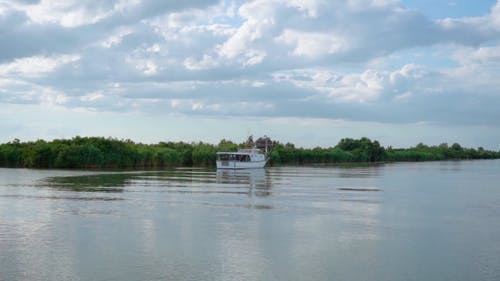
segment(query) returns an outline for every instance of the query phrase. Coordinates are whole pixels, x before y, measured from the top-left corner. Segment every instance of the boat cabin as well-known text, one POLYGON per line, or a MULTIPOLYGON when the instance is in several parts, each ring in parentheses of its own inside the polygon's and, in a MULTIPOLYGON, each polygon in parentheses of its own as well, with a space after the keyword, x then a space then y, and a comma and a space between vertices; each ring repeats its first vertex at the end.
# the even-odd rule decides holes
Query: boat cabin
POLYGON ((217 168, 233 168, 231 169, 240 168, 254 168, 263 167, 267 161, 266 156, 262 153, 260 149, 252 148, 246 148, 244 149, 240 149, 236 152, 217 152, 217 168))

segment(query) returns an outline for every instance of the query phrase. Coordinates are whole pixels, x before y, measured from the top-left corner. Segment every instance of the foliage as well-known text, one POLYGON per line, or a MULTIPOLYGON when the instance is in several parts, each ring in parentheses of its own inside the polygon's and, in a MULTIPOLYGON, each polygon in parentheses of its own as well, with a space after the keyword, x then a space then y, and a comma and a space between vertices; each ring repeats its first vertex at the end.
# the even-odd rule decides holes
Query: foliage
POLYGON ((270 155, 271 164, 297 164, 320 163, 370 162, 397 161, 425 161, 448 160, 475 159, 496 159, 500 158, 500 151, 498 152, 485 150, 481 147, 477 149, 465 148, 456 143, 450 146, 445 143, 435 146, 428 146, 421 143, 414 147, 395 149, 391 147, 387 148, 382 147, 378 141, 372 141, 367 138, 356 139, 344 138, 334 147, 326 148, 315 148, 309 149, 297 148, 292 144, 288 144, 275 143, 274 148, 270 155))
POLYGON ((457 143, 452 144, 450 148, 445 142, 437 146, 428 146, 420 143, 415 147, 404 149, 395 149, 391 148, 387 149, 387 159, 391 161, 423 161, 446 160, 475 159, 496 159, 500 158, 500 150, 499 152, 484 150, 481 146, 477 149, 469 148, 463 148, 457 143))
MULTIPOLYGON (((149 144, 135 143, 130 140, 120 140, 112 138, 92 137, 76 137, 69 139, 57 139, 49 142, 42 140, 27 142, 22 142, 17 139, 0 145, 0 167, 56 168, 112 168, 145 167, 192 166, 215 166, 216 151, 235 151, 239 148, 244 147, 246 143, 237 144, 227 140, 222 140, 218 145, 214 145, 205 143, 163 142, 156 144, 149 144)), ((367 138, 356 139, 344 138, 336 146, 325 148, 302 148, 290 143, 273 142, 273 149, 269 156, 271 164, 301 164, 324 163, 359 162, 403 161, 424 161, 458 159, 487 159, 500 158, 500 152, 488 151, 481 147, 477 149, 465 148, 455 142, 450 146, 446 143, 435 146, 430 146, 420 143, 414 147, 404 149, 386 148, 382 147, 378 141, 372 141, 367 138)))

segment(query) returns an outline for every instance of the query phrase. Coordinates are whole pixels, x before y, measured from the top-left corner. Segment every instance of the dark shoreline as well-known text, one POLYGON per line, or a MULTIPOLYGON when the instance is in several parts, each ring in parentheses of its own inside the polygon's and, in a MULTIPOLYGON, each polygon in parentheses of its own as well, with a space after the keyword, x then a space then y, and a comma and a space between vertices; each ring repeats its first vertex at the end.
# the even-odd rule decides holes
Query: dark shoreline
MULTIPOLYGON (((120 140, 112 138, 94 137, 74 137, 76 138, 48 141, 40 140, 33 142, 23 142, 16 140, 0 145, 0 167, 21 168, 41 168, 103 170, 122 169, 161 169, 177 167, 215 167, 216 151, 233 151, 249 145, 245 143, 238 144, 224 139, 216 145, 200 142, 196 143, 174 142, 162 142, 155 144, 148 144, 136 143, 130 140, 120 140)), ((438 145, 431 146, 419 143, 416 147, 404 148, 382 147, 378 141, 372 141, 367 138, 355 139, 345 138, 332 147, 301 148, 289 143, 284 144, 276 141, 272 144, 273 148, 269 156, 269 166, 292 165, 310 166, 333 165, 347 166, 374 165, 385 163, 435 161, 452 160, 500 159, 500 151, 491 151, 480 148, 464 148, 456 143, 450 146, 445 143, 438 145)))

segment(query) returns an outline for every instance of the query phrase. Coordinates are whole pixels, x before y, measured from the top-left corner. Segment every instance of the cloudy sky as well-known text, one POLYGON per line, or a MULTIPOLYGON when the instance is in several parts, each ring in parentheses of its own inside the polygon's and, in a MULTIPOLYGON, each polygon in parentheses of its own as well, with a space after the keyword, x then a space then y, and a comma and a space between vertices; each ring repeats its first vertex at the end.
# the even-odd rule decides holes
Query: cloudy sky
POLYGON ((305 147, 334 145, 343 137, 368 137, 379 140, 385 145, 408 146, 422 142, 433 144, 458 142, 466 146, 500 149, 500 3, 493 0, 274 0, 239 1, 191 0, 177 1, 131 0, 40 0, 0 1, 0 141, 69 138, 75 136, 109 136, 147 142, 173 140, 217 142, 223 138, 241 142, 249 135, 266 135, 284 142, 289 141, 305 147))

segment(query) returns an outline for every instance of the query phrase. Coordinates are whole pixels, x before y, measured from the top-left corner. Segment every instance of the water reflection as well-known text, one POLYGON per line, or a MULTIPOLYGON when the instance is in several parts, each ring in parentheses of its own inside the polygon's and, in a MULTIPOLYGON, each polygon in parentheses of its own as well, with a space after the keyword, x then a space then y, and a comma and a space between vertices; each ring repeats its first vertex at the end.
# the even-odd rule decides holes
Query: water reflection
MULTIPOLYGON (((207 247, 212 250, 197 263, 201 267, 208 261, 225 265, 225 272, 219 272, 215 269, 208 269, 221 279, 234 279, 236 273, 252 278, 265 276, 277 268, 297 268, 299 262, 303 270, 298 270, 291 274, 284 270, 279 272, 291 280, 296 276, 306 277, 300 272, 310 272, 319 265, 323 270, 317 272, 315 280, 327 279, 327 264, 318 263, 306 257, 322 252, 325 243, 338 247, 361 240, 374 240, 378 237, 379 213, 381 192, 358 192, 371 191, 377 187, 376 181, 377 176, 372 168, 290 167, 247 170, 175 169, 154 171, 120 172, 50 177, 39 181, 37 187, 41 194, 30 197, 23 194, 20 200, 41 199, 32 201, 49 207, 45 209, 60 226, 72 221, 75 233, 82 233, 82 243, 93 243, 94 247, 106 249, 109 254, 101 255, 102 264, 116 264, 112 260, 118 257, 133 264, 133 260, 156 262, 160 256, 167 256, 174 261, 156 263, 157 268, 168 268, 169 273, 183 271, 179 266, 197 264, 195 257, 200 256, 200 250, 207 247), (121 253, 121 244, 126 244, 135 249, 127 259, 121 253), (269 267, 267 260, 283 260, 283 250, 288 251, 286 262, 278 262, 269 267), (109 222, 127 230, 126 234, 108 227, 109 222), (172 252, 186 253, 186 261, 168 254, 172 252), (100 240, 88 242, 87 236, 99 236, 100 240), (106 237, 115 237, 119 243, 108 241, 106 237), (337 231, 335 236, 328 236, 331 231, 337 231), (208 236, 212 243, 204 244, 208 236), (281 237, 288 243, 280 244, 281 237), (80 225, 77 221, 91 222, 80 225), (76 218, 64 218, 67 214, 76 218), (220 253, 216 257, 209 253, 220 253), (319 233, 321 239, 315 239, 319 233)), ((92 265, 90 257, 96 253, 92 250, 78 248, 78 253, 84 253, 78 259, 92 265)), ((137 269, 157 274, 159 280, 165 273, 148 267, 149 262, 139 263, 137 269)), ((200 271, 195 270, 192 277, 196 280, 202 280, 200 271)), ((110 280, 119 280, 114 276, 108 276, 110 280)))
POLYGON ((50 177, 37 181, 37 187, 48 188, 62 191, 85 192, 93 193, 97 192, 102 193, 121 193, 125 192, 156 193, 206 194, 246 194, 252 196, 264 197, 271 195, 271 181, 265 169, 239 170, 230 170, 218 171, 207 169, 174 169, 170 170, 151 171, 133 172, 122 172, 72 176, 62 176, 50 177))
POLYGON ((375 188, 360 188, 344 187, 340 187, 342 188, 337 188, 337 190, 343 191, 347 191, 364 192, 377 192, 382 190, 375 188))
POLYGON ((383 170, 381 165, 379 164, 372 164, 374 165, 369 165, 365 167, 355 166, 347 167, 343 167, 337 170, 338 172, 339 177, 346 178, 374 178, 379 177, 382 170, 383 170))
POLYGON ((44 186, 54 188, 60 190, 64 190, 86 192, 105 192, 109 193, 118 192, 123 192, 123 188, 128 180, 130 179, 130 175, 118 173, 119 174, 108 174, 88 175, 76 176, 54 177, 46 178, 39 182, 39 186, 44 186))
POLYGON ((252 195, 252 194, 259 197, 265 197, 271 195, 271 180, 267 175, 265 169, 249 169, 245 170, 217 170, 216 174, 217 176, 217 183, 225 185, 241 185, 245 186, 249 188, 249 194, 252 195))
POLYGON ((500 194, 498 187, 500 164, 498 160, 495 167, 489 162, 463 162, 460 172, 454 168, 456 163, 393 164, 377 167, 273 167, 257 170, 225 171, 186 168, 154 171, 118 172, 0 170, 0 280, 283 280, 436 280, 498 280, 500 258, 498 254, 500 230, 498 221, 500 194))
POLYGON ((31 199, 35 199, 56 200, 69 200, 90 201, 113 201, 124 200, 124 198, 112 197, 97 196, 87 197, 80 196, 58 195, 29 195, 14 194, 10 195, 0 195, 0 197, 7 198, 31 199))

